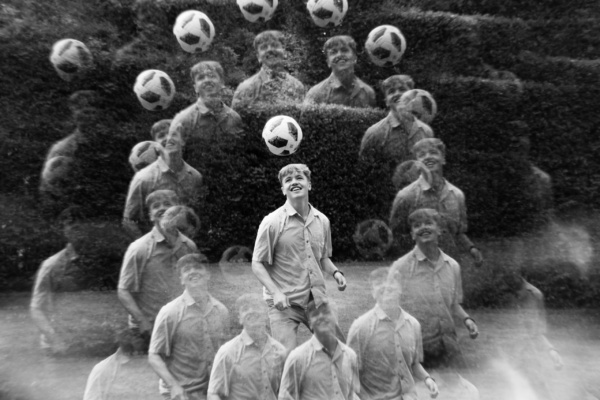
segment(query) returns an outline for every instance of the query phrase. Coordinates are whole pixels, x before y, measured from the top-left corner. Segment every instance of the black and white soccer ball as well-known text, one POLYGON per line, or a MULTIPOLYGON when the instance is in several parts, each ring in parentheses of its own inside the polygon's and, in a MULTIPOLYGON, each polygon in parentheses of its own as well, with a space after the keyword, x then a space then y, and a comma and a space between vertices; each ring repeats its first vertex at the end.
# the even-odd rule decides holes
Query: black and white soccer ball
POLYGON ((139 74, 134 85, 134 90, 140 103, 144 108, 152 111, 159 110, 164 110, 170 106, 176 91, 174 84, 170 77, 163 71, 151 69, 153 70, 146 70, 139 74))
POLYGON ((359 252, 365 259, 379 259, 383 258, 392 245, 393 240, 393 236, 392 232, 385 222, 377 219, 368 219, 358 224, 355 232, 353 238, 359 252))
POLYGON ((72 163, 73 159, 71 157, 63 156, 55 156, 48 160, 45 164, 43 169, 41 178, 42 184, 51 186, 59 184, 64 181, 67 177, 69 173, 72 163))
POLYGON ((129 162, 134 171, 136 172, 144 168, 152 163, 157 160, 162 150, 160 144, 154 141, 143 141, 136 144, 132 149, 129 158, 129 162))
POLYGON ((372 30, 369 34, 365 44, 365 48, 371 61, 376 65, 389 67, 398 63, 402 57, 406 49, 406 41, 400 30, 396 27, 389 25, 381 25, 372 30))
POLYGON ((251 22, 263 21, 267 21, 271 19, 278 5, 278 0, 237 0, 237 3, 245 19, 251 22))
POLYGON ((290 155, 297 151, 303 137, 302 131, 298 123, 291 117, 283 115, 272 117, 266 124, 263 130, 262 136, 270 152, 279 156, 285 156, 290 155))
POLYGON ((420 121, 430 124, 433 120, 437 112, 437 105, 432 95, 428 91, 421 89, 413 89, 406 92, 401 96, 400 103, 406 106, 407 110, 417 117, 420 121))
POLYGON ((202 52, 208 50, 215 36, 215 29, 213 23, 207 15, 197 10, 188 10, 181 13, 177 18, 173 28, 173 32, 178 42, 184 51, 193 53, 199 50, 202 52))
POLYGON ((348 10, 348 0, 308 0, 307 4, 307 8, 311 17, 316 25, 320 27, 335 26, 340 25, 348 10))
POLYGON ((92 54, 83 42, 73 39, 63 39, 54 43, 51 53, 50 60, 60 78, 66 81, 70 81, 79 76, 84 72, 91 67, 93 60, 92 54))

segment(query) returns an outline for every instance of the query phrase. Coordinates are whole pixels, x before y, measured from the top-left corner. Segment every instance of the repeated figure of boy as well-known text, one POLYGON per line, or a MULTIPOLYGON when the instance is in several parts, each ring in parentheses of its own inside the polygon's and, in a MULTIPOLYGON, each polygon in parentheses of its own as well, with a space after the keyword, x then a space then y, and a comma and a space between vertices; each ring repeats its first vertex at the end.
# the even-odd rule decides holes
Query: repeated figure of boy
POLYGON ((317 306, 315 301, 310 301, 307 306, 306 313, 313 335, 309 340, 293 350, 289 355, 285 363, 278 399, 283 400, 346 400, 357 399, 360 391, 360 383, 358 373, 357 355, 351 348, 343 343, 336 337, 337 323, 336 317, 330 304, 325 302, 317 306))
POLYGON ((138 238, 152 228, 152 224, 148 219, 148 213, 144 203, 147 196, 154 191, 160 189, 173 190, 177 195, 181 204, 194 208, 199 204, 202 181, 202 175, 183 160, 183 150, 187 138, 181 129, 170 129, 166 141, 163 154, 153 163, 136 173, 129 186, 123 217, 123 225, 133 237, 138 238))
POLYGON ((442 218, 442 234, 440 238, 440 247, 453 258, 459 258, 459 251, 470 254, 476 266, 480 266, 483 261, 481 253, 466 234, 468 225, 464 193, 444 178, 443 169, 446 162, 446 150, 442 141, 436 138, 429 138, 418 141, 413 147, 412 151, 417 161, 422 162, 431 174, 431 180, 427 181, 423 174, 414 182, 398 192, 392 206, 389 225, 397 239, 407 241, 406 236, 409 231, 407 224, 409 214, 419 208, 431 208, 437 210, 442 218))
POLYGON ((304 85, 285 70, 284 48, 283 43, 284 38, 282 33, 278 31, 263 31, 254 38, 254 46, 261 68, 259 72, 239 84, 234 94, 232 102, 232 108, 237 109, 263 103, 269 105, 280 102, 301 103, 305 95, 304 85))
POLYGON ((287 353, 285 347, 270 336, 267 331, 268 318, 266 305, 260 294, 245 294, 236 299, 236 306, 243 329, 240 334, 225 344, 218 350, 213 365, 208 390, 208 400, 251 400, 255 399, 268 400, 276 400, 287 353))
POLYGON ((433 137, 433 131, 428 125, 420 121, 408 111, 400 101, 403 93, 414 88, 414 83, 410 76, 404 75, 394 75, 389 77, 381 83, 381 89, 385 97, 385 102, 389 112, 385 118, 368 128, 362 139, 359 152, 359 157, 369 160, 379 160, 386 163, 391 175, 396 166, 412 158, 411 149, 414 144, 421 139, 433 137))
POLYGON ((438 241, 442 232, 440 215, 435 209, 421 208, 410 214, 408 218, 412 238, 416 244, 414 248, 391 265, 388 281, 399 288, 402 308, 415 317, 421 325, 425 365, 457 366, 462 363, 457 334, 454 321, 462 321, 473 339, 479 334, 476 323, 461 306, 463 295, 460 265, 439 248, 438 241))
POLYGON ((422 366, 423 350, 420 324, 415 318, 402 309, 400 301, 400 287, 393 282, 388 282, 389 268, 382 267, 371 272, 369 279, 373 296, 377 303, 374 308, 356 319, 351 326, 348 335, 348 345, 357 353, 361 387, 360 394, 361 400, 398 399, 417 399, 415 380, 423 380, 432 397, 437 397, 438 391, 436 383, 422 366))
POLYGON ((159 391, 166 400, 176 399, 181 400, 205 400, 213 361, 218 348, 229 338, 229 313, 226 307, 212 296, 207 289, 210 273, 201 254, 188 254, 177 261, 177 269, 181 285, 185 288, 181 295, 164 306, 158 314, 152 334, 148 356, 150 364, 160 378, 159 391))
POLYGON ((197 218, 190 208, 175 207, 178 203, 177 195, 173 191, 167 190, 157 190, 148 195, 146 202, 149 210, 150 220, 155 224, 151 231, 129 245, 123 261, 118 286, 118 295, 119 299, 129 314, 129 327, 148 340, 156 316, 161 307, 181 293, 182 289, 175 268, 176 261, 183 256, 197 251, 196 245, 184 233, 194 232, 198 225, 197 218))
POLYGON ((306 105, 312 103, 319 104, 336 104, 354 107, 375 107, 375 93, 373 89, 355 75, 354 71, 357 60, 356 47, 356 42, 349 36, 334 36, 326 41, 324 45, 323 50, 327 60, 327 64, 332 72, 329 77, 311 88, 307 93, 304 101, 306 105))

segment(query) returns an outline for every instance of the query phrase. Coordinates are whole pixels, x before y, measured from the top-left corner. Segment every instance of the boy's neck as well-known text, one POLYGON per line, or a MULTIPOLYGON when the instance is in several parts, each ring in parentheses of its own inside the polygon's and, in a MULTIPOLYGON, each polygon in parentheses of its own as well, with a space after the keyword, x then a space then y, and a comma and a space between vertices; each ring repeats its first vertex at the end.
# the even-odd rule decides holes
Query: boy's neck
POLYGON ((290 199, 289 201, 292 206, 305 221, 307 217, 310 210, 310 206, 308 200, 308 198, 301 198, 299 199, 290 199))
POLYGON ((417 245, 421 251, 426 257, 429 260, 436 263, 440 255, 440 251, 437 242, 429 242, 427 243, 417 244, 417 245))

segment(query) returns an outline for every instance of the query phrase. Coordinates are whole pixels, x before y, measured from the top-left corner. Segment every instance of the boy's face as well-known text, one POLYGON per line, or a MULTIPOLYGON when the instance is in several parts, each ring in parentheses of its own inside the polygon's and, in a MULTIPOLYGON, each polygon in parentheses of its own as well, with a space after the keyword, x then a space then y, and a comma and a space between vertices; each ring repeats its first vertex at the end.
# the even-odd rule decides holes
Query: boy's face
POLYGON ((223 87, 223 83, 215 68, 209 65, 204 65, 197 72, 194 77, 194 88, 199 98, 211 98, 220 97, 223 87))
POLYGON ((338 43, 327 49, 327 65, 331 68, 333 72, 339 72, 351 69, 353 69, 355 65, 357 60, 356 56, 351 48, 346 44, 338 43))
POLYGON ((309 322, 314 333, 322 344, 326 340, 336 337, 336 319, 334 314, 329 310, 321 310, 311 316, 309 322))
POLYGON ((158 142, 162 147, 166 147, 167 136, 169 131, 169 125, 163 125, 159 130, 155 132, 154 137, 154 141, 158 142))
POLYGON ((385 93, 385 100, 386 106, 391 110, 395 104, 399 104, 401 96, 407 91, 410 90, 406 82, 402 82, 396 81, 391 86, 386 89, 385 93))
POLYGON ((438 239, 441 234, 441 230, 439 226, 433 218, 425 218, 415 221, 411 224, 411 236, 418 245, 422 244, 433 243, 433 242, 437 243, 438 239))
POLYGON ((273 38, 269 38, 261 42, 257 47, 257 55, 259 63, 268 67, 271 68, 278 66, 283 63, 284 55, 284 51, 283 46, 281 42, 273 38))
POLYGON ((183 212, 176 215, 167 211, 164 215, 164 217, 159 220, 160 226, 163 231, 168 233, 175 234, 178 232, 190 238, 195 234, 195 229, 187 220, 183 212))
POLYGON ((424 164, 430 172, 441 172, 445 163, 445 158, 441 151, 437 148, 431 145, 425 145, 427 146, 422 146, 416 150, 415 154, 416 160, 424 164))
POLYGON ((156 200, 150 204, 149 209, 149 215, 150 221, 156 224, 160 221, 166 210, 173 206, 177 205, 171 198, 167 197, 163 197, 156 200))
POLYGON ((180 279, 181 283, 187 290, 192 292, 205 289, 207 285, 209 278, 209 273, 207 269, 202 265, 200 266, 188 267, 180 272, 180 279))
POLYGON ((168 152, 181 152, 185 145, 185 141, 183 137, 182 130, 183 129, 181 123, 176 126, 170 128, 165 141, 165 149, 168 152))
POLYGON ((311 183, 303 172, 295 170, 285 175, 282 179, 282 186, 281 188, 284 195, 289 199, 293 199, 297 198, 308 197, 308 193, 311 189, 311 183))
POLYGON ((261 312, 261 310, 254 310, 246 313, 240 317, 240 322, 248 333, 252 338, 256 338, 260 335, 265 334, 267 330, 268 318, 266 312, 261 312))

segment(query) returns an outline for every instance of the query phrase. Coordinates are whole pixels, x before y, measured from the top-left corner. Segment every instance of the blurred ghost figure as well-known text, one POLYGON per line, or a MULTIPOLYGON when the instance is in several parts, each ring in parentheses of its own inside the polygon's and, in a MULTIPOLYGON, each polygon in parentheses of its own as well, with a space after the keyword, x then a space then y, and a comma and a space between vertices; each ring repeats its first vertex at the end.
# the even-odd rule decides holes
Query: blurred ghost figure
POLYGON ((154 374, 144 355, 144 342, 130 331, 126 329, 117 334, 118 349, 115 353, 94 366, 88 378, 83 399, 88 400, 110 400, 115 399, 126 400, 159 398, 158 396, 152 397, 155 392, 155 384, 152 379, 154 374))
POLYGON ((370 279, 372 294, 377 303, 374 308, 358 318, 352 323, 348 336, 348 344, 357 354, 361 388, 360 393, 361 400, 390 399, 417 399, 415 381, 424 381, 430 392, 431 397, 437 397, 438 391, 436 383, 422 366, 423 351, 420 324, 415 318, 402 309, 400 301, 400 287, 393 282, 388 282, 389 268, 382 267, 371 272, 370 279))
MULTIPOLYGON (((448 369, 442 369, 444 370, 433 371, 431 374, 438 386, 439 390, 439 394, 436 398, 436 400, 480 400, 480 395, 479 390, 469 381, 456 372, 448 369)), ((425 399, 429 397, 429 391, 424 387, 417 385, 417 393, 420 399, 425 399)), ((512 400, 518 400, 516 399, 509 399, 512 400)))
POLYGON ((423 174, 424 180, 430 184, 432 183, 432 176, 430 171, 422 162, 414 160, 409 160, 402 163, 396 167, 392 180, 395 188, 399 191, 410 184, 414 182, 422 176, 423 174))
POLYGON ((225 344, 218 350, 213 365, 208 388, 207 400, 246 399, 276 400, 279 390, 279 386, 287 353, 286 348, 270 336, 267 331, 268 320, 267 307, 260 294, 246 294, 239 297, 236 301, 236 306, 243 329, 240 334, 225 344))

